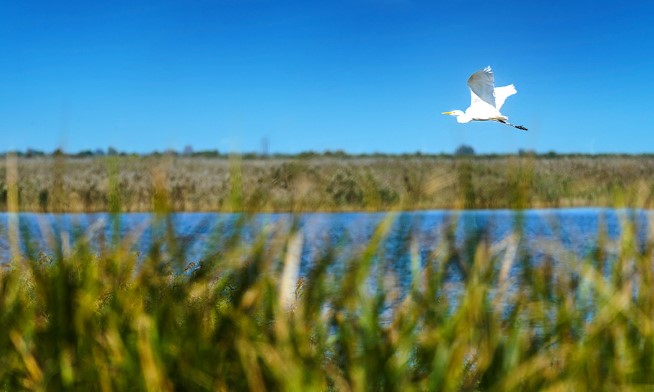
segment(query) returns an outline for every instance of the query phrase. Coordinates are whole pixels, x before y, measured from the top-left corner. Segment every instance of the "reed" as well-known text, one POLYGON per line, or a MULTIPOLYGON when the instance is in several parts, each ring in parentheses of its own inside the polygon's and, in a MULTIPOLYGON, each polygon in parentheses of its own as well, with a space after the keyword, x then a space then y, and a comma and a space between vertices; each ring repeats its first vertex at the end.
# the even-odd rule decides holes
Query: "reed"
MULTIPOLYGON (((525 239, 517 210, 515 230, 500 243, 491 244, 483 233, 472 233, 461 243, 454 240, 454 222, 431 253, 419 252, 416 238, 408 234, 396 250, 386 246, 395 217, 391 212, 379 225, 369 240, 344 251, 339 243, 328 243, 303 266, 299 260, 305 238, 296 223, 266 225, 253 233, 250 214, 239 214, 229 227, 218 226, 199 260, 188 260, 189 240, 176 232, 170 213, 174 203, 163 173, 175 166, 164 162, 152 169, 152 242, 147 252, 140 254, 132 250, 141 237, 138 231, 122 235, 118 229, 101 234, 54 227, 44 250, 35 235, 20 224, 13 201, 8 226, 0 228, 0 243, 10 243, 11 251, 0 270, 0 387, 4 390, 256 390, 340 391, 385 390, 504 391, 563 390, 646 390, 654 387, 654 275, 652 268, 654 241, 652 234, 639 235, 635 219, 624 219, 619 239, 612 240, 601 229, 592 252, 581 256, 568 252, 557 240, 544 243, 540 255, 529 254, 519 244, 525 239), (452 273, 462 277, 453 284, 452 273)), ((518 161, 507 196, 518 205, 530 205, 534 168, 518 161)), ((229 210, 247 209, 246 176, 238 178, 239 161, 232 161, 229 210)), ((16 195, 21 166, 8 165, 8 195, 16 195)), ((478 199, 473 178, 471 189, 460 188, 461 206, 478 199)), ((464 185, 476 162, 452 162, 473 167, 458 172, 464 185)), ((429 182, 416 171, 412 183, 426 181, 421 192, 429 192, 429 182)), ((113 195, 115 212, 125 204, 119 191, 113 195)))
MULTIPOLYGON (((363 157, 304 155, 264 159, 260 158, 160 156, 117 156, 72 158, 59 155, 52 157, 17 157, 19 209, 23 211, 52 212, 85 212, 114 210, 119 202, 122 212, 150 211, 157 180, 169 196, 170 208, 175 211, 232 211, 233 175, 238 175, 243 198, 241 206, 244 210, 261 211, 384 211, 397 209, 508 208, 544 207, 621 206, 632 207, 651 206, 654 199, 654 158, 647 156, 490 156, 468 157, 434 156, 373 156, 363 157), (232 170, 237 160, 239 170, 232 170)), ((0 210, 8 210, 6 164, 3 160, 0 164, 0 210)))

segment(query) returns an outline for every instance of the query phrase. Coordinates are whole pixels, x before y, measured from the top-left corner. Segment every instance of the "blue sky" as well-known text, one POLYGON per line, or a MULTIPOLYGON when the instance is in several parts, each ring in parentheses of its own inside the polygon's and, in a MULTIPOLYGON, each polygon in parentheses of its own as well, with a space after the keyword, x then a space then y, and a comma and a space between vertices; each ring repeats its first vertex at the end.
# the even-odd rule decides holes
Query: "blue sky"
POLYGON ((66 151, 114 147, 122 151, 146 152, 190 145, 196 150, 260 151, 263 139, 268 140, 270 151, 288 153, 342 149, 354 153, 452 152, 459 144, 469 144, 479 152, 513 152, 521 150, 593 153, 619 152, 630 153, 654 152, 654 110, 650 96, 654 86, 654 3, 645 1, 466 1, 358 0, 340 1, 205 0, 27 1, 4 2, 0 16, 0 150, 33 148, 50 151, 62 145, 66 151), (490 64, 494 68, 497 85, 515 83, 519 93, 509 98, 502 111, 514 123, 529 127, 528 133, 497 124, 483 123, 459 124, 441 111, 467 108, 470 99, 465 79, 473 72, 490 64))

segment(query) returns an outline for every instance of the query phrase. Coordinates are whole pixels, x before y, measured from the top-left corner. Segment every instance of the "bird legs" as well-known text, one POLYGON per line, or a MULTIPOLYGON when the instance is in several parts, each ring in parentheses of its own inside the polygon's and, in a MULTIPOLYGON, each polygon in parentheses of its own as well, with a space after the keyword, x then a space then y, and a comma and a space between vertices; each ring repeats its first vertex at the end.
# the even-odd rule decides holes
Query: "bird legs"
POLYGON ((509 123, 506 120, 499 118, 495 120, 501 123, 515 128, 521 130, 527 131, 528 129, 525 127, 521 125, 516 125, 509 123))

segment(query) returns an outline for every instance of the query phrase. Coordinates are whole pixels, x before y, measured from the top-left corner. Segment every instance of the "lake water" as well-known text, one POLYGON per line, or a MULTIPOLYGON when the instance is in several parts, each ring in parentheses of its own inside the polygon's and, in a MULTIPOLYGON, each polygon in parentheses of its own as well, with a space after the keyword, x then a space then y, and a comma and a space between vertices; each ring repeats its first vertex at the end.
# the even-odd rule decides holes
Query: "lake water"
MULTIPOLYGON (((408 256, 407 243, 413 241, 414 247, 424 256, 437 250, 447 236, 460 246, 464 245, 466 238, 486 238, 492 244, 499 245, 514 232, 519 233, 518 247, 535 255, 550 252, 552 247, 582 257, 590 251, 596 243, 600 227, 610 240, 617 238, 629 222, 633 223, 641 242, 648 238, 654 211, 584 208, 580 209, 537 209, 518 212, 510 210, 434 211, 421 211, 393 213, 347 213, 259 214, 250 217, 242 227, 237 224, 242 215, 219 213, 172 213, 168 218, 177 235, 186 240, 188 262, 200 260, 204 254, 217 250, 211 239, 230 233, 239 228, 241 238, 252 239, 265 228, 270 232, 288 231, 297 226, 303 235, 302 266, 310 263, 329 245, 338 249, 337 258, 346 259, 366 244, 382 221, 389 218, 392 223, 383 245, 386 256, 394 258, 396 263, 403 263, 408 256)), ((161 228, 156 217, 152 214, 136 213, 120 214, 114 217, 107 213, 85 214, 47 214, 21 213, 12 216, 4 212, 0 217, 0 259, 5 262, 9 256, 9 239, 8 230, 11 218, 37 244, 37 248, 48 253, 63 238, 70 238, 72 233, 84 233, 96 246, 102 237, 109 238, 117 232, 121 238, 135 233, 134 250, 145 253, 161 228)))

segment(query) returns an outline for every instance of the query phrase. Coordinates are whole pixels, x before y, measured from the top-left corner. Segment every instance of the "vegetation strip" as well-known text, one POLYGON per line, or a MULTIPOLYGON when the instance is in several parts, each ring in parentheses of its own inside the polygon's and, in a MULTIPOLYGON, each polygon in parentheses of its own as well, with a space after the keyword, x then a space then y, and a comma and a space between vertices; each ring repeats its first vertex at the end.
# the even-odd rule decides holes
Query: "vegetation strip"
POLYGON ((83 157, 51 156, 30 158, 10 156, 0 162, 0 210, 8 211, 14 188, 19 210, 39 212, 149 211, 160 206, 169 211, 254 211, 270 212, 293 211, 375 211, 425 209, 546 208, 591 206, 651 208, 654 198, 654 156, 560 156, 556 155, 490 156, 424 156, 420 155, 351 157, 346 155, 304 155, 291 157, 209 157, 176 155, 83 157))

